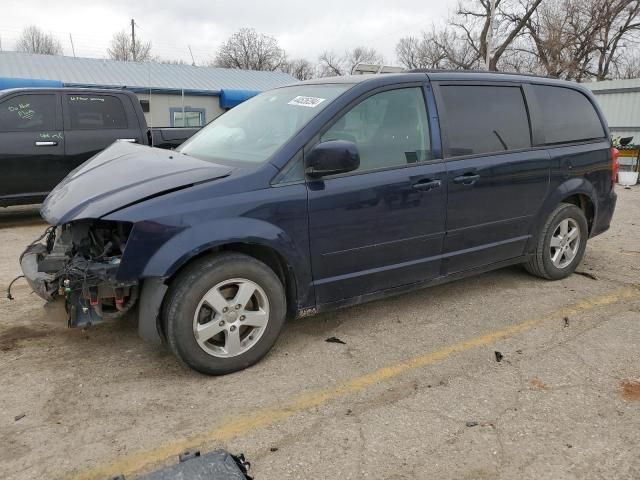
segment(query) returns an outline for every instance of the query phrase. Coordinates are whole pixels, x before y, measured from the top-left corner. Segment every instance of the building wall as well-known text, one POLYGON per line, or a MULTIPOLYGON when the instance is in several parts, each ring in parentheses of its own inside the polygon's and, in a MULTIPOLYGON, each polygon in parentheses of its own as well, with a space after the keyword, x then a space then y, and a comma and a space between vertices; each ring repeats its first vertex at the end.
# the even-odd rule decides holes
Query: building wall
MULTIPOLYGON (((138 93, 137 95, 140 100, 150 100, 150 111, 145 113, 147 124, 153 127, 167 127, 171 126, 171 108, 181 109, 183 105, 183 98, 181 95, 159 94, 146 94, 138 93)), ((184 101, 185 111, 190 108, 199 109, 204 109, 205 114, 204 123, 206 124, 224 112, 219 105, 219 97, 215 96, 192 96, 184 95, 184 101)))
POLYGON ((611 80, 596 82, 589 82, 584 84, 587 88, 591 89, 607 120, 612 136, 628 137, 633 136, 633 143, 640 144, 640 79, 625 79, 621 80, 611 80))
POLYGON ((597 100, 604 113, 613 136, 634 136, 634 143, 640 143, 640 91, 601 92, 594 91, 597 100))

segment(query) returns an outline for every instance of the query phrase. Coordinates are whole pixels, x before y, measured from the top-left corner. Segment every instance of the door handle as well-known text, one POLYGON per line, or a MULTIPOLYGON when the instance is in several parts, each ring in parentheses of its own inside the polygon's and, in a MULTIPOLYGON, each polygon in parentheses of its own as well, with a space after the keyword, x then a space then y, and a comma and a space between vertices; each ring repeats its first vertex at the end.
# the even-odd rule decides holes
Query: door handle
POLYGON ((54 141, 36 141, 35 144, 35 146, 57 146, 58 144, 58 142, 54 141))
POLYGON ((133 138, 120 138, 116 140, 118 141, 130 143, 136 143, 137 141, 137 139, 133 138))
POLYGON ((453 178, 453 182, 457 184, 469 185, 473 185, 475 183, 480 179, 480 175, 469 172, 463 175, 453 178))
POLYGON ((441 186, 441 180, 423 180, 413 184, 412 186, 415 190, 424 191, 428 191, 433 189, 438 188, 441 186))

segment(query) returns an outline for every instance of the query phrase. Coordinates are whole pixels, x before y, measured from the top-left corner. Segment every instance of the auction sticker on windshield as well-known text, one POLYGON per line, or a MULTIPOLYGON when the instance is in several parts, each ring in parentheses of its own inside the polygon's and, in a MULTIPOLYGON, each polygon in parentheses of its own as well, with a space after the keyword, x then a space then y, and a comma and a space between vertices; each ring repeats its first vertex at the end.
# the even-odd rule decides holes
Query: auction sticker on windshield
POLYGON ((324 98, 305 96, 297 96, 288 103, 290 105, 301 106, 305 107, 314 108, 326 100, 324 98))

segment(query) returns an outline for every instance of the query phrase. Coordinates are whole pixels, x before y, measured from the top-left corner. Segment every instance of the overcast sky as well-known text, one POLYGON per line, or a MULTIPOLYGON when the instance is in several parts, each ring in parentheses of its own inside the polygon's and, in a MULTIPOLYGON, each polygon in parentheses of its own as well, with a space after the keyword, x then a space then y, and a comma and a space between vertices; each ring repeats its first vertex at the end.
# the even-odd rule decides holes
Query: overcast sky
POLYGON ((213 58, 216 49, 230 35, 241 27, 249 27, 276 37, 290 58, 303 57, 313 60, 324 50, 334 50, 338 52, 359 45, 373 46, 383 54, 387 63, 395 64, 395 44, 400 37, 415 34, 445 19, 450 8, 455 7, 455 0, 428 1, 424 0, 253 0, 185 0, 181 1, 159 0, 4 0, 11 3, 11 8, 4 8, 0 17, 0 38, 2 50, 12 50, 22 27, 33 24, 56 36, 61 41, 66 55, 72 55, 69 33, 72 34, 77 56, 105 57, 108 44, 113 33, 129 27, 130 18, 135 18, 137 25, 137 35, 152 42, 154 54, 164 58, 190 60, 187 45, 191 46, 197 63, 201 64, 213 58))

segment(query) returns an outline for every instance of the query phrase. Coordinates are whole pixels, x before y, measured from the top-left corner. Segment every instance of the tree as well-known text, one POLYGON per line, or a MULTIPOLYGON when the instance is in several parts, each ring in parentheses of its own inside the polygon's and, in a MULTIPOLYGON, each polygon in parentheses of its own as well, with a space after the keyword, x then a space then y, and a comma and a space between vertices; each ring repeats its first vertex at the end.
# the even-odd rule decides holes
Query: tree
POLYGON ((458 6, 456 18, 450 22, 452 27, 462 37, 462 42, 466 43, 472 52, 470 59, 474 64, 485 64, 490 37, 492 41, 491 48, 489 55, 488 69, 494 71, 498 69, 497 65, 501 58, 524 29, 528 21, 536 11, 542 0, 495 0, 495 12, 493 26, 490 21, 491 7, 491 0, 481 0, 477 1, 461 1, 458 6), (492 26, 494 31, 489 31, 492 26))
POLYGON ((253 29, 247 28, 242 28, 231 36, 219 49, 215 58, 214 65, 219 67, 252 70, 260 70, 273 71, 281 69, 285 66, 286 58, 284 50, 279 47, 277 40, 273 37, 263 34, 257 32, 253 29))
POLYGON ((132 61, 143 62, 152 61, 153 59, 151 52, 152 47, 151 42, 146 42, 136 36, 135 45, 132 45, 132 40, 129 34, 125 29, 113 35, 110 46, 107 51, 110 59, 122 61, 132 61))
POLYGON ((295 59, 294 60, 286 61, 283 67, 283 72, 288 73, 299 80, 307 80, 311 79, 315 77, 315 67, 311 63, 311 62, 303 58, 295 59))
POLYGON ((536 15, 531 17, 527 23, 527 31, 532 41, 531 54, 536 57, 547 75, 580 81, 589 78, 602 80, 621 73, 627 57, 634 54, 634 45, 640 30, 640 0, 556 0, 544 4, 536 15))
POLYGON ((361 63, 379 65, 384 64, 384 59, 382 55, 373 48, 368 48, 364 46, 358 46, 351 50, 346 50, 344 60, 349 74, 353 73, 357 65, 361 63))
POLYGON ((20 52, 51 55, 61 55, 63 54, 61 43, 50 34, 45 33, 37 27, 33 25, 24 28, 16 44, 16 50, 20 52))
MULTIPOLYGON (((640 0, 518 0, 497 0, 489 66, 490 70, 506 70, 540 74, 579 81, 591 78, 596 80, 633 75, 638 69, 636 49, 637 42, 640 38, 640 0)), ((490 0, 461 0, 445 26, 423 32, 421 37, 410 36, 401 39, 396 46, 397 59, 406 68, 440 68, 471 69, 484 68, 488 49, 490 0)))
POLYGON ((341 76, 346 74, 346 67, 344 63, 344 58, 331 51, 325 51, 318 57, 319 65, 319 77, 341 76))
POLYGON ((351 50, 346 50, 343 55, 339 55, 332 51, 325 51, 319 57, 319 75, 323 77, 348 75, 353 73, 357 65, 361 63, 376 64, 380 64, 384 63, 384 59, 382 55, 374 49, 363 46, 358 46, 351 50))

